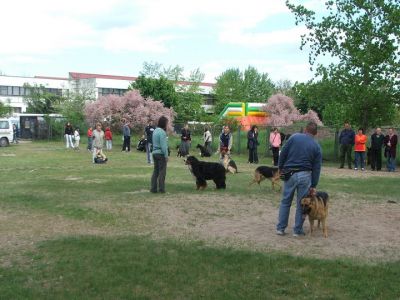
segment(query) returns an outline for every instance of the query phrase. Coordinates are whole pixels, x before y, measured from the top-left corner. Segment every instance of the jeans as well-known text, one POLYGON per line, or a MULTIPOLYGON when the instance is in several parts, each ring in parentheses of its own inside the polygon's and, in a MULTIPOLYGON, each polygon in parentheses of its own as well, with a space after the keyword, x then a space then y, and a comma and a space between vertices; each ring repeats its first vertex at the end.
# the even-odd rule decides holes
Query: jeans
POLYGON ((130 136, 124 136, 123 147, 122 146, 122 151, 125 151, 130 152, 130 136))
POLYGON ((363 170, 365 167, 365 152, 356 151, 355 154, 355 163, 354 161, 355 168, 358 168, 360 166, 363 170))
POLYGON ((74 148, 74 145, 72 139, 72 135, 65 134, 66 143, 66 147, 67 149, 70 148, 74 148))
POLYGON ((281 148, 277 147, 272 147, 272 152, 273 156, 274 166, 278 166, 279 156, 279 149, 281 148))
POLYGON ((396 159, 393 157, 389 155, 387 159, 387 168, 389 172, 394 172, 396 167, 396 159))
POLYGON ((163 154, 153 154, 154 168, 151 180, 151 192, 156 193, 157 191, 157 184, 158 186, 158 191, 161 192, 165 192, 165 181, 166 173, 167 161, 163 154))
POLYGON ((152 155, 151 153, 152 143, 147 142, 146 145, 146 147, 147 161, 150 165, 152 162, 152 155))
POLYGON ((340 147, 340 160, 341 162, 340 167, 343 168, 345 163, 345 157, 347 157, 347 159, 348 167, 351 168, 351 164, 352 160, 351 159, 352 145, 350 144, 341 144, 340 147))
POLYGON ((108 150, 112 150, 112 140, 106 140, 106 149, 108 150))
POLYGON ((276 228, 280 231, 284 231, 288 225, 288 220, 291 206, 295 191, 297 195, 295 220, 293 231, 296 234, 304 234, 303 227, 304 220, 302 214, 301 199, 309 194, 309 190, 311 186, 311 171, 302 171, 293 174, 290 179, 284 182, 284 186, 282 198, 279 209, 278 223, 276 228))
POLYGON ((93 147, 92 146, 93 142, 93 138, 92 137, 88 137, 88 142, 87 149, 91 151, 93 147))
POLYGON ((256 147, 252 149, 249 149, 249 162, 252 163, 258 163, 258 158, 257 147, 256 147))

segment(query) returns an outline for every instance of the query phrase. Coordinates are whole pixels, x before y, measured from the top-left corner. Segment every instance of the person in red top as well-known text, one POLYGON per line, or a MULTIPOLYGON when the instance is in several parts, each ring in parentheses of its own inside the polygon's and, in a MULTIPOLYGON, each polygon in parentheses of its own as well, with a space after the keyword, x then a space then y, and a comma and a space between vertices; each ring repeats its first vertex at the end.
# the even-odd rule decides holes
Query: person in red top
POLYGON ((359 165, 360 166, 362 171, 366 170, 365 169, 365 159, 366 149, 367 137, 364 133, 364 132, 363 128, 358 128, 358 132, 355 136, 355 144, 354 148, 355 154, 355 170, 358 170, 359 165))
POLYGON ((108 151, 112 150, 112 133, 109 127, 108 126, 105 130, 106 147, 106 148, 108 151))
POLYGON ((92 151, 93 137, 93 132, 92 127, 89 127, 88 132, 87 130, 87 135, 88 141, 87 150, 91 152, 92 151))

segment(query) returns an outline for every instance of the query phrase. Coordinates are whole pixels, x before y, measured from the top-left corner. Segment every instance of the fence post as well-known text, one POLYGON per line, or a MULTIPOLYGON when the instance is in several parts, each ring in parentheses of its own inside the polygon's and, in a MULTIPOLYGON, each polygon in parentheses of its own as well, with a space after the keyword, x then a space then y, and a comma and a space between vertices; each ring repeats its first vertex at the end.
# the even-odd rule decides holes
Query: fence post
POLYGON ((240 140, 241 134, 241 126, 238 126, 238 135, 237 140, 238 138, 237 147, 238 148, 237 152, 238 156, 240 154, 241 146, 240 140))
POLYGON ((336 128, 335 132, 334 147, 334 160, 337 161, 338 159, 338 148, 339 140, 338 142, 339 136, 339 132, 336 128))

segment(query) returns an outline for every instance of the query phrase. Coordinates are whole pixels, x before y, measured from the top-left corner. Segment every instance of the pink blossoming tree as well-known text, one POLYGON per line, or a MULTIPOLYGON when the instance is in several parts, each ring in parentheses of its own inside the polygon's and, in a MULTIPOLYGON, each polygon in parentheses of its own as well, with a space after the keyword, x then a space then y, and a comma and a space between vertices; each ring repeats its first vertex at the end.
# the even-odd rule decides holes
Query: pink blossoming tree
POLYGON ((128 120, 132 129, 137 132, 141 132, 151 119, 155 126, 161 116, 167 117, 169 121, 167 130, 172 133, 173 123, 176 113, 171 109, 164 107, 161 101, 156 101, 150 98, 143 98, 137 90, 126 92, 123 96, 111 95, 101 97, 96 101, 87 103, 85 106, 85 114, 87 122, 93 125, 97 122, 106 122, 107 126, 111 126, 112 130, 119 131, 124 123, 124 120, 128 120))
POLYGON ((315 112, 311 110, 305 115, 301 115, 297 108, 295 106, 293 100, 289 97, 282 94, 275 94, 268 99, 267 104, 263 108, 264 111, 268 112, 269 116, 268 118, 267 125, 279 127, 280 126, 287 126, 292 124, 298 121, 315 121, 318 125, 322 125, 322 123, 315 112))

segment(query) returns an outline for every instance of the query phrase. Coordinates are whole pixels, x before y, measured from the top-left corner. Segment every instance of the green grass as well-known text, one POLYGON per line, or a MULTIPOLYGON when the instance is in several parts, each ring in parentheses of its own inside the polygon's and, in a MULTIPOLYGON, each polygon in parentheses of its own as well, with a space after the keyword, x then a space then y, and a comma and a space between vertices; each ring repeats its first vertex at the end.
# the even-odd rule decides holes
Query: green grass
MULTIPOLYGON (((400 261, 381 264, 368 264, 348 259, 315 259, 304 257, 297 257, 277 252, 261 252, 223 247, 190 239, 173 239, 169 235, 155 241, 151 233, 156 230, 139 207, 165 199, 160 195, 153 195, 148 192, 152 167, 146 164, 144 153, 120 153, 120 144, 114 145, 114 151, 109 154, 110 162, 105 165, 92 165, 91 154, 84 150, 78 152, 64 149, 63 144, 52 142, 37 142, 0 149, 0 177, 2 184, 0 196, 0 210, 6 212, 23 213, 27 216, 38 214, 53 217, 62 216, 65 220, 82 222, 94 228, 108 228, 110 233, 105 237, 84 235, 66 237, 52 236, 46 241, 33 240, 33 248, 10 250, 0 247, 0 258, 9 262, 0 266, 0 299, 245 299, 396 299, 400 297, 399 277, 400 261), (139 208, 126 212, 113 210, 131 206, 139 208), (129 235, 118 236, 118 232, 132 231, 129 235)), ((247 157, 243 155, 235 156, 241 172, 234 176, 228 175, 228 186, 226 191, 195 191, 193 179, 181 159, 172 156, 168 164, 167 179, 167 190, 171 204, 175 197, 183 200, 188 195, 208 196, 221 202, 230 197, 238 197, 244 202, 250 198, 255 201, 270 201, 278 206, 280 194, 271 193, 267 184, 261 188, 247 186, 253 167, 246 164, 247 157)), ((353 202, 385 203, 389 199, 398 200, 398 177, 340 178, 328 175, 322 176, 319 188, 328 191, 334 200, 336 194, 343 194, 353 202)), ((261 157, 262 164, 270 164, 270 158, 261 157)), ((219 211, 215 213, 230 215, 230 211, 219 211)), ((14 228, 17 235, 19 228, 14 228)))
POLYGON ((263 254, 226 248, 216 249, 207 247, 200 243, 180 243, 171 241, 157 242, 137 237, 115 239, 89 238, 82 237, 65 239, 41 243, 38 247, 39 252, 30 255, 32 262, 30 266, 21 266, 11 269, 0 269, 1 280, 0 291, 3 299, 183 299, 310 299, 396 299, 399 295, 398 279, 400 275, 400 262, 374 266, 358 265, 348 261, 328 261, 293 257, 275 253, 263 254))

